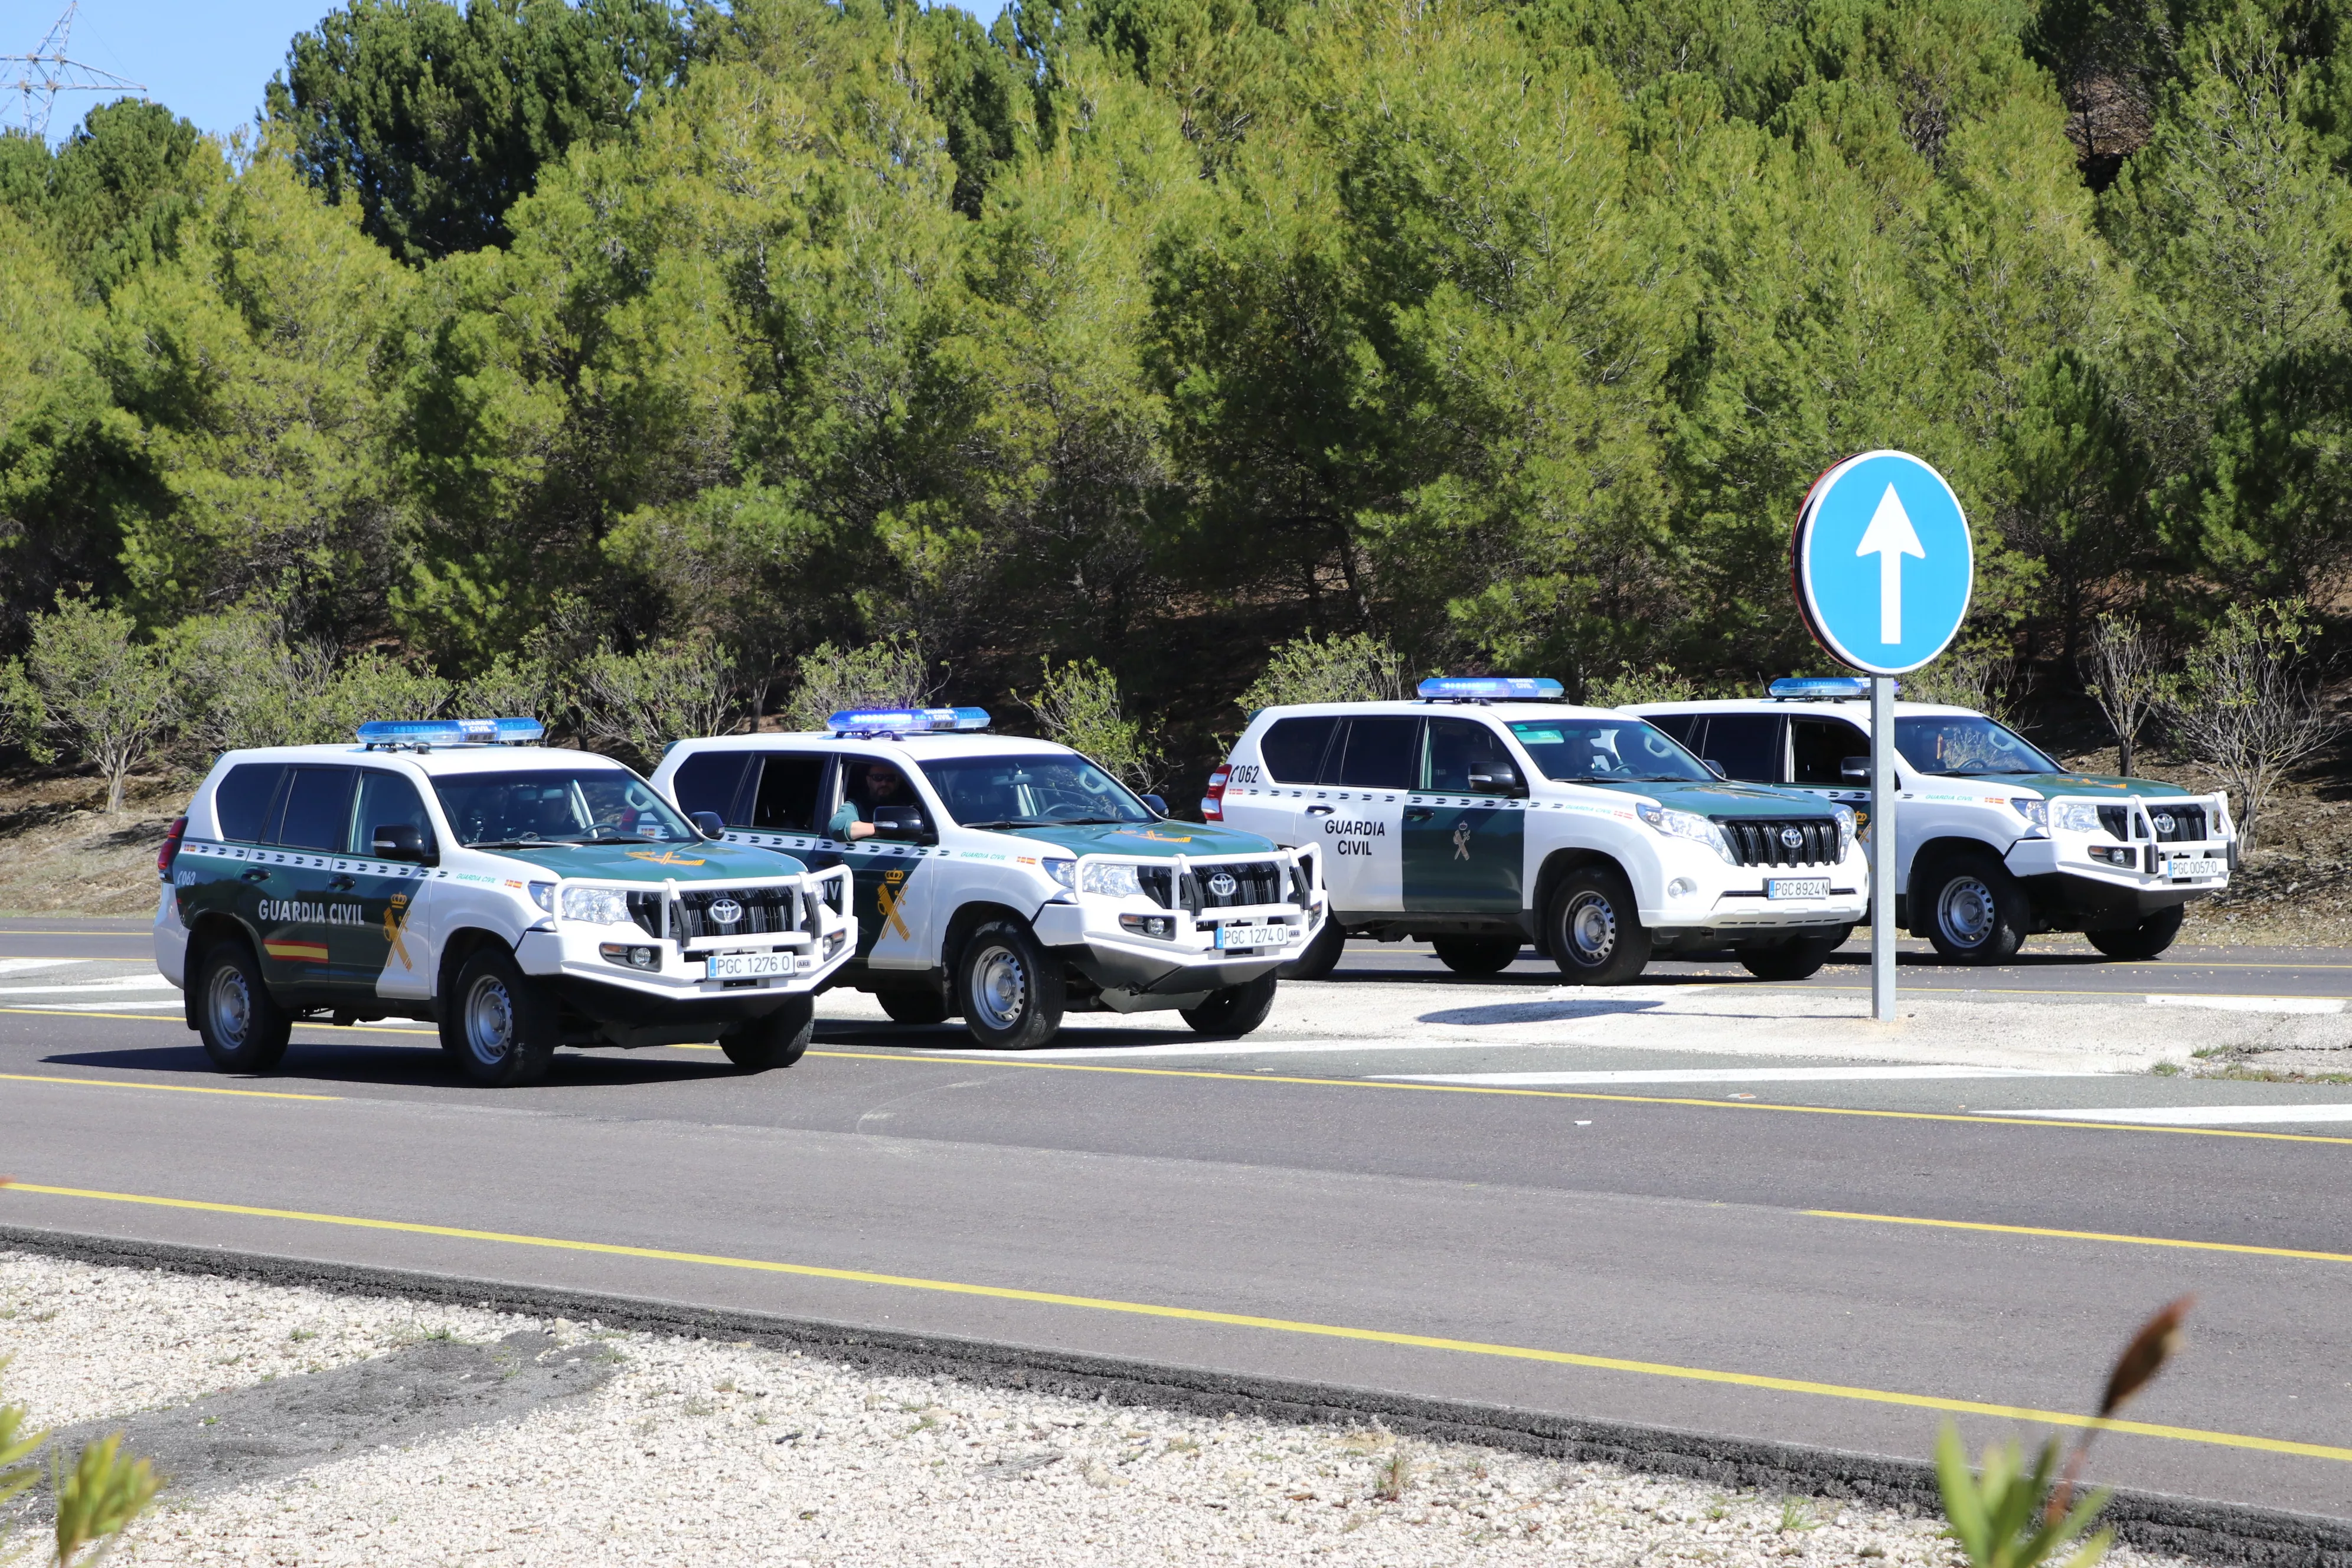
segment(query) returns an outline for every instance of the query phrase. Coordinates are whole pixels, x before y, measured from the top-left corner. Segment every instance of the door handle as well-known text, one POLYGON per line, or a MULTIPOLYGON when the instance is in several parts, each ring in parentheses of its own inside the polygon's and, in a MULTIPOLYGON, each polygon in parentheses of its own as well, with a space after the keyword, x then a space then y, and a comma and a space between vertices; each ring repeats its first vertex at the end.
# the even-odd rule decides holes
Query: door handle
POLYGON ((1318 805, 1308 806, 1306 810, 1306 814, 1312 816, 1328 816, 1333 814, 1335 808, 1328 805, 1318 805))
POLYGON ((1409 808, 1403 818, 1408 822, 1424 822, 1433 819, 1434 816, 1434 808, 1422 807, 1409 808))
POLYGON ((267 868, 254 868, 242 872, 240 879, 248 882, 257 882, 267 880, 270 874, 267 868))
POLYGON ((356 887, 355 879, 348 876, 340 875, 330 879, 327 885, 330 889, 337 891, 350 891, 356 887))

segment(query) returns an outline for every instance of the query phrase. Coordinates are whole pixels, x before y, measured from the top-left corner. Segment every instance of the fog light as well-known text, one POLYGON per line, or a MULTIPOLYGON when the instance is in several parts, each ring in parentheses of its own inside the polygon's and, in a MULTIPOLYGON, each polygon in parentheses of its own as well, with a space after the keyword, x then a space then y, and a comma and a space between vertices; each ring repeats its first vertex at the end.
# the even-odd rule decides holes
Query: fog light
POLYGON ((2128 868, 2134 864, 2135 851, 2131 847, 2124 846, 2114 847, 2094 846, 2088 850, 2093 858, 2113 865, 2128 868))
POLYGON ((658 952, 651 946, 606 943, 600 946, 601 955, 608 962, 639 970, 653 970, 658 966, 658 952))
POLYGON ((1160 940, 1171 940, 1174 934, 1174 921, 1172 916, 1121 914, 1120 923, 1124 931, 1160 940))
POLYGON ((846 939, 846 933, 836 931, 826 937, 826 952, 828 957, 839 951, 846 939))
POLYGON ((1696 884, 1694 879, 1686 878, 1676 878, 1668 884, 1667 892, 1669 897, 1678 898, 1690 896, 1696 891, 1696 884))

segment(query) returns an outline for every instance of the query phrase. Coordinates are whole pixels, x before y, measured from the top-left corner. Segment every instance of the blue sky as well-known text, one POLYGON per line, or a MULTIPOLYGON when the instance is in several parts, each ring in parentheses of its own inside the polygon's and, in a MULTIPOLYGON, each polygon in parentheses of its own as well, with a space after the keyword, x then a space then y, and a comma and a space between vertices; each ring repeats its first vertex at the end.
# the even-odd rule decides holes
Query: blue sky
MULTIPOLYGON (((268 78, 281 68, 289 40, 335 6, 335 0, 82 0, 69 43, 69 58, 147 86, 150 95, 207 131, 224 133, 256 117, 268 78)), ((67 0, 0 0, 0 53, 21 53, 36 48, 61 11, 67 0)), ((52 140, 61 137, 103 96, 74 91, 58 95, 50 125, 52 140)), ((1000 7, 998 0, 968 0, 968 8, 991 18, 1000 7)))

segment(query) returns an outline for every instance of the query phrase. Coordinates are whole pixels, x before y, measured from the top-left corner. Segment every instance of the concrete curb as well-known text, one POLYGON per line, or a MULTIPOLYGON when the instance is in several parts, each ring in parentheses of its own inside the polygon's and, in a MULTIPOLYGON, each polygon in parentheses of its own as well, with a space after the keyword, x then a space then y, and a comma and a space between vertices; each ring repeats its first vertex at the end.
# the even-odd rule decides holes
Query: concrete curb
MULTIPOLYGON (((1067 1352, 1039 1347, 877 1330, 847 1324, 446 1275, 0 1225, 0 1247, 102 1265, 138 1267, 362 1295, 399 1297, 541 1317, 594 1321, 608 1328, 772 1344, 898 1375, 943 1375, 978 1384, 1213 1415, 1233 1413, 1293 1424, 1380 1424, 1395 1432, 1685 1479, 1728 1489, 1808 1494, 1932 1513, 1939 1505, 1933 1468, 1924 1462, 1622 1423, 1582 1420, 1538 1411, 1067 1352)), ((2121 1540, 2147 1552, 2265 1568, 2352 1568, 2352 1521, 2155 1493, 2117 1490, 2105 1516, 2121 1540)))

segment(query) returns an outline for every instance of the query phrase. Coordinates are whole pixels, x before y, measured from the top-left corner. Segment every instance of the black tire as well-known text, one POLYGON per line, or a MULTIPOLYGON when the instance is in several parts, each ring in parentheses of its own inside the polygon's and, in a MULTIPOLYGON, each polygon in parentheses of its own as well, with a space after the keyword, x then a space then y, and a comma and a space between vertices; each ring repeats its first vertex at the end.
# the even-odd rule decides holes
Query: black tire
POLYGON ((1739 963, 1756 978, 1771 981, 1799 981, 1815 974, 1852 933, 1849 926, 1834 932, 1783 938, 1772 942, 1746 945, 1735 950, 1739 963))
POLYGON ((876 1001, 894 1023, 911 1026, 937 1025, 947 1020, 950 1011, 945 998, 931 990, 900 989, 883 989, 875 993, 876 1001))
POLYGON ((740 1024, 722 1032, 718 1042, 730 1061, 746 1073, 792 1067, 804 1055, 814 1036, 814 996, 803 994, 790 996, 782 1007, 763 1017, 740 1024))
POLYGON ((226 1072, 261 1073, 274 1069, 282 1060, 290 1038, 291 1018, 269 993, 251 948, 242 938, 226 938, 206 949, 187 978, 203 1048, 217 1068, 226 1072))
POLYGON ((2016 954, 2031 929, 2031 906, 2022 888, 2000 862, 1987 851, 1976 850, 1950 854, 1936 862, 1919 881, 1919 908, 1924 910, 1927 936, 1946 962, 1974 965, 1990 965, 2006 962, 2016 954))
POLYGON ((1066 1005, 1066 977, 1060 960, 1045 952, 1024 921, 1000 918, 982 922, 965 942, 958 959, 955 993, 967 1029, 978 1044, 990 1048, 1025 1049, 1044 1045, 1058 1032, 1066 1005))
POLYGON ((1236 1038, 1252 1033, 1265 1022, 1274 1004, 1279 984, 1276 973, 1270 971, 1254 980, 1213 991, 1198 1006, 1182 1010, 1181 1016, 1195 1032, 1210 1037, 1236 1038))
POLYGON ((1295 959, 1278 967, 1276 973, 1281 980, 1319 980, 1330 973, 1343 955, 1346 940, 1345 930, 1336 919, 1327 916, 1325 923, 1295 959))
POLYGON ((2168 949, 2177 938, 2183 923, 2186 907, 2175 905, 2129 928, 2086 931, 2084 936, 2096 950, 2111 958, 2129 960, 2153 959, 2168 949))
POLYGON ((1571 984, 1604 985, 1628 984, 1641 973, 1652 954, 1652 934, 1641 925, 1631 889, 1621 874, 1612 867, 1593 865, 1569 872, 1555 891, 1547 915, 1549 947, 1558 966, 1571 984))
POLYGON ((500 948, 484 946, 461 964, 452 994, 445 1001, 440 1028, 444 1047, 472 1082, 492 1088, 524 1087, 544 1079, 560 1039, 560 1022, 553 1000, 518 968, 510 953, 500 948))
POLYGON ((1432 944, 1437 957, 1451 971, 1463 975, 1480 976, 1498 973, 1516 961, 1525 942, 1517 936, 1453 935, 1433 937, 1432 944))

